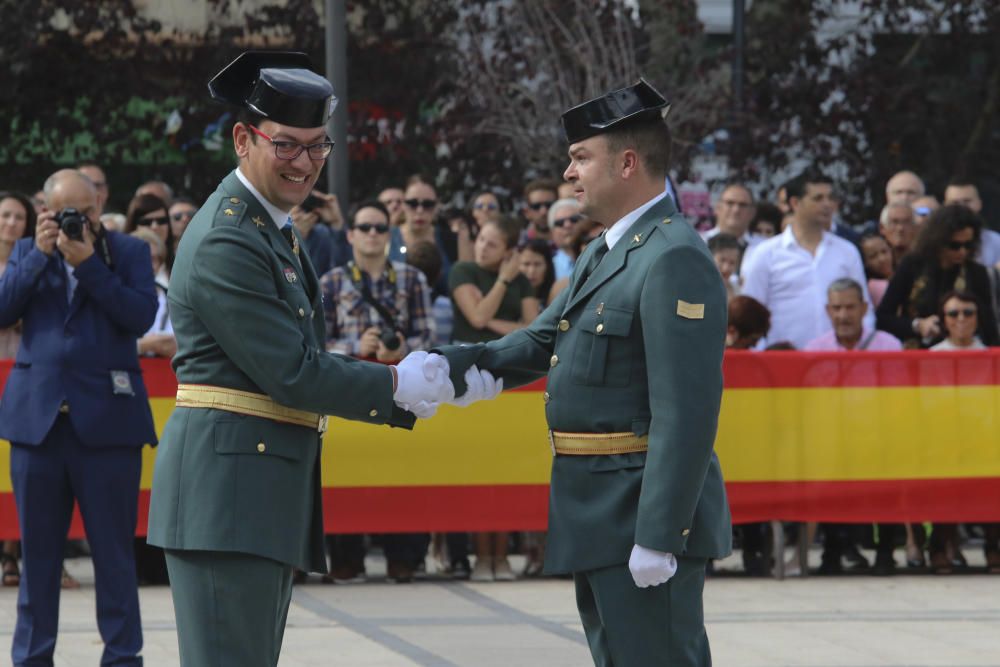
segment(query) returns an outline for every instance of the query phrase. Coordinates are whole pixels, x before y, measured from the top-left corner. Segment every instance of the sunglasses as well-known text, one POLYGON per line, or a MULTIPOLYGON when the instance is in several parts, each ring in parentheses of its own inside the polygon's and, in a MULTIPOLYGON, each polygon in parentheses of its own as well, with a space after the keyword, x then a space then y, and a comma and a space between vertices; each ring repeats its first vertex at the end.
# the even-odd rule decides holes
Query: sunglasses
POLYGON ((945 316, 956 320, 960 315, 966 318, 971 318, 977 315, 977 310, 974 308, 965 308, 961 309, 956 309, 945 311, 945 316))
POLYGON ((568 224, 572 225, 577 223, 582 220, 582 216, 578 214, 575 214, 570 216, 562 218, 555 219, 553 222, 553 227, 560 228, 568 224))
POLYGON ((532 203, 527 204, 528 208, 537 211, 550 208, 554 201, 546 201, 542 202, 538 202, 532 203))
POLYGON ((404 203, 407 207, 415 210, 417 209, 430 210, 436 207, 438 203, 436 199, 405 199, 404 203))
POLYGON ((383 234, 388 233, 390 228, 389 225, 383 224, 378 224, 363 223, 354 225, 354 229, 364 234, 368 234, 373 230, 378 234, 383 234))
POLYGON ((964 248, 965 250, 972 251, 976 244, 972 241, 963 242, 951 241, 946 244, 947 248, 953 251, 958 251, 964 248))
POLYGON ((173 221, 180 221, 193 218, 194 212, 177 212, 170 215, 170 219, 173 221))
POLYGON ((136 221, 136 226, 159 226, 168 225, 170 221, 168 217, 159 217, 155 218, 143 218, 136 221))
POLYGON ((477 210, 484 210, 482 209, 493 211, 499 208, 497 204, 490 202, 492 203, 475 203, 473 208, 477 210))

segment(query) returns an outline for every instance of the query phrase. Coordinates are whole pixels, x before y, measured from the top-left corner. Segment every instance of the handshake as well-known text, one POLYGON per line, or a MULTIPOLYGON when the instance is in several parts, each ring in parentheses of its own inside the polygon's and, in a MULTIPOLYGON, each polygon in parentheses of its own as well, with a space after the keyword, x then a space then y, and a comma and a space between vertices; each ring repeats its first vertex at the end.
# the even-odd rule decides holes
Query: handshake
POLYGON ((411 412, 419 418, 428 418, 434 415, 440 403, 448 403, 462 408, 480 400, 489 400, 494 398, 502 391, 503 379, 496 380, 488 371, 480 370, 474 365, 469 368, 463 376, 469 389, 460 397, 455 397, 455 389, 449 377, 450 369, 448 360, 442 355, 420 351, 409 353, 396 367, 397 385, 393 401, 400 407, 411 412))

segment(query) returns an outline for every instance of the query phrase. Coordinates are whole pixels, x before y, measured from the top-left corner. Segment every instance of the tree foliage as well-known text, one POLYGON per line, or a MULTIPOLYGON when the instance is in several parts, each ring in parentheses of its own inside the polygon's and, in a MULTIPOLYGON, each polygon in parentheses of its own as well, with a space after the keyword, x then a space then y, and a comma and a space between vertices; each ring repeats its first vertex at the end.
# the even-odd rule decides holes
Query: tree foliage
POLYGON ((800 158, 828 168, 844 187, 851 219, 858 221, 872 217, 883 203, 885 181, 896 171, 909 168, 921 175, 932 190, 940 193, 950 176, 959 174, 979 180, 987 191, 996 187, 1000 157, 1000 128, 996 122, 1000 95, 1000 4, 987 0, 944 2, 937 0, 864 0, 850 3, 839 0, 756 0, 747 20, 747 94, 740 123, 742 130, 730 148, 731 160, 748 175, 770 177, 800 158))

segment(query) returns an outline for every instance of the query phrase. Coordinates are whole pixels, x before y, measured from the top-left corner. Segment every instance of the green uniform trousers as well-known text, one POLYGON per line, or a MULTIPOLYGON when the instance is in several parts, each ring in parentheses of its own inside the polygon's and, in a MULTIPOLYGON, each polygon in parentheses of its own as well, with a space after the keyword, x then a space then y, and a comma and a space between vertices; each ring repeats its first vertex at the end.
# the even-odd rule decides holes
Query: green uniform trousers
POLYGON ((175 611, 181 667, 273 667, 277 665, 292 592, 292 566, 263 557, 235 552, 197 551, 166 549, 165 554, 175 611))
POLYGON ((708 640, 704 625, 702 598, 707 560, 677 557, 678 571, 668 582, 658 586, 641 589, 636 586, 627 565, 617 565, 574 574, 578 609, 596 667, 711 667, 711 658, 708 640))

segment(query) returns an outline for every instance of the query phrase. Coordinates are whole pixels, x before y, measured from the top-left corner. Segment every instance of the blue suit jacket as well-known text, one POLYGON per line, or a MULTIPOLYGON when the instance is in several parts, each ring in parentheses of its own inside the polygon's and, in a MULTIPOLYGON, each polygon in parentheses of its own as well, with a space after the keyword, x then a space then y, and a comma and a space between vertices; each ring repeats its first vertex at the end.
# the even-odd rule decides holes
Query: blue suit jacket
POLYGON ((22 445, 39 445, 50 431, 63 401, 69 405, 71 423, 83 443, 92 446, 139 446, 156 443, 156 434, 137 356, 136 340, 148 330, 155 317, 157 302, 148 245, 144 242, 112 231, 108 236, 114 269, 110 270, 95 253, 74 270, 78 283, 71 303, 67 298, 67 275, 64 261, 57 250, 49 257, 37 249, 33 238, 23 239, 16 244, 0 282, 0 327, 9 327, 21 319, 23 331, 21 345, 0 401, 0 437, 22 445), (120 387, 116 394, 112 376, 116 370, 126 373, 131 387, 120 387))

